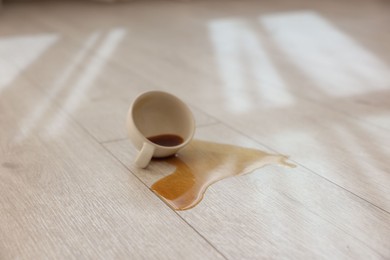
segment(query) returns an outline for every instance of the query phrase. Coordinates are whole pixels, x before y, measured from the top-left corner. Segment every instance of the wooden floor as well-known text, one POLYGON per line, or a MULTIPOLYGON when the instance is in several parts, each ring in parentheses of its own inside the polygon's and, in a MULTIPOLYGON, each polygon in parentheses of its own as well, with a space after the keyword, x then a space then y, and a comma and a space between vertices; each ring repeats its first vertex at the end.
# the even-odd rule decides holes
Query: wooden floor
POLYGON ((165 1, 140 0, 112 5, 86 1, 6 2, 0 13, 0 259, 390 259, 390 2, 385 0, 346 0, 312 1, 308 0, 242 1, 219 0, 165 1), (210 187, 203 201, 195 208, 185 211, 173 211, 148 188, 163 174, 157 166, 138 171, 132 164, 136 151, 126 137, 125 120, 128 107, 137 94, 152 89, 165 90, 178 96, 190 104, 197 121, 196 138, 204 140, 257 148, 288 155, 298 167, 293 169, 270 166, 244 176, 224 180, 210 187))

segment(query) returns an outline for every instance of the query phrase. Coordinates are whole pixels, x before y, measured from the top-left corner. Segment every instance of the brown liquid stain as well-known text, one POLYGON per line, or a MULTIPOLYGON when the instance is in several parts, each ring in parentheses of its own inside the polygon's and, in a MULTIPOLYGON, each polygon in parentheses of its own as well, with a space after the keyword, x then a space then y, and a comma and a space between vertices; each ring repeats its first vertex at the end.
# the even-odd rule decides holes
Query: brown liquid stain
POLYGON ((175 166, 175 171, 171 174, 159 180, 152 185, 152 190, 172 208, 176 210, 186 210, 194 207, 201 201, 207 188, 214 183, 229 177, 243 175, 270 164, 276 164, 292 168, 294 165, 286 161, 288 157, 281 155, 270 154, 260 150, 241 147, 232 145, 222 144, 198 140, 194 140, 177 155, 163 160, 169 164, 175 166))

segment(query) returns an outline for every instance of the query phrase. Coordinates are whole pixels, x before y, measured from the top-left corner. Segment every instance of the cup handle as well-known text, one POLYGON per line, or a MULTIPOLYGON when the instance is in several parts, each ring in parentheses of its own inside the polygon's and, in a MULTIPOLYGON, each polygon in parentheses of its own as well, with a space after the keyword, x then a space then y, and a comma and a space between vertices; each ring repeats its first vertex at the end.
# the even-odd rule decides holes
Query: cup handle
POLYGON ((135 160, 135 163, 137 167, 142 168, 146 168, 150 161, 153 155, 155 149, 153 145, 150 144, 145 142, 142 147, 135 160))

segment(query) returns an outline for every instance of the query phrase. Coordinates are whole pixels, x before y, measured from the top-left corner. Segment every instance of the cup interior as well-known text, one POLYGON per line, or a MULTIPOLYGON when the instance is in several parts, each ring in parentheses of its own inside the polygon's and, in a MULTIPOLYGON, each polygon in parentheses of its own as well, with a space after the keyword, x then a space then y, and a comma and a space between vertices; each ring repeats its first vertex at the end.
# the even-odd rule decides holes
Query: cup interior
POLYGON ((149 92, 142 95, 133 103, 132 115, 135 125, 138 130, 144 137, 148 138, 163 135, 175 135, 182 138, 183 142, 177 146, 183 145, 191 139, 194 131, 194 120, 191 112, 185 104, 178 98, 168 93, 157 91, 149 92))

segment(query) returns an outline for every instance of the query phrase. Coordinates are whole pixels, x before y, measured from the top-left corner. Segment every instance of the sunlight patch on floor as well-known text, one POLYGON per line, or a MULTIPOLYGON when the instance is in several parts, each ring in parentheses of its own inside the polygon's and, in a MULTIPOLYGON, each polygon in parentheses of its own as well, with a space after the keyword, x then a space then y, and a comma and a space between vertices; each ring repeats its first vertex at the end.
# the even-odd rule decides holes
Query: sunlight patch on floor
POLYGON ((73 75, 77 73, 77 69, 80 69, 81 63, 86 60, 87 55, 89 51, 96 43, 98 39, 100 34, 96 32, 90 35, 82 46, 79 50, 71 60, 65 69, 60 74, 47 92, 47 96, 42 102, 38 103, 36 107, 24 118, 20 125, 20 132, 15 140, 19 142, 28 137, 32 130, 38 126, 40 122, 48 119, 44 117, 49 113, 54 100, 58 97, 63 89, 66 88, 73 75))
POLYGON ((304 73, 307 78, 311 79, 320 92, 325 93, 330 96, 347 96, 366 93, 375 90, 386 89, 390 84, 390 70, 388 66, 376 56, 353 39, 338 29, 325 19, 315 12, 309 11, 303 11, 299 12, 289 12, 262 16, 259 18, 260 22, 266 29, 276 44, 290 60, 294 64, 304 73))
POLYGON ((47 49, 59 39, 58 35, 52 34, 39 34, 37 35, 29 35, 6 37, 0 37, 0 93, 15 80, 20 76, 20 74, 36 61, 47 49))
POLYGON ((249 22, 239 19, 225 19, 223 20, 215 20, 209 23, 209 36, 214 49, 216 62, 222 83, 224 87, 221 91, 221 94, 225 95, 228 102, 227 106, 233 113, 244 113, 260 102, 267 101, 268 106, 289 106, 293 101, 292 96, 286 91, 284 82, 263 46, 259 36, 249 22))
MULTIPOLYGON (((88 91, 93 85, 94 81, 102 71, 107 61, 116 49, 119 44, 123 39, 126 35, 126 30, 121 28, 117 28, 108 32, 101 41, 100 45, 96 46, 95 53, 98 53, 98 55, 91 57, 87 65, 78 72, 78 78, 75 84, 71 88, 71 90, 63 103, 64 110, 71 114, 80 106, 83 99, 86 95, 88 91)), ((53 133, 57 132, 57 133, 61 132, 64 126, 64 117, 56 117, 51 123, 49 127, 53 133)))

